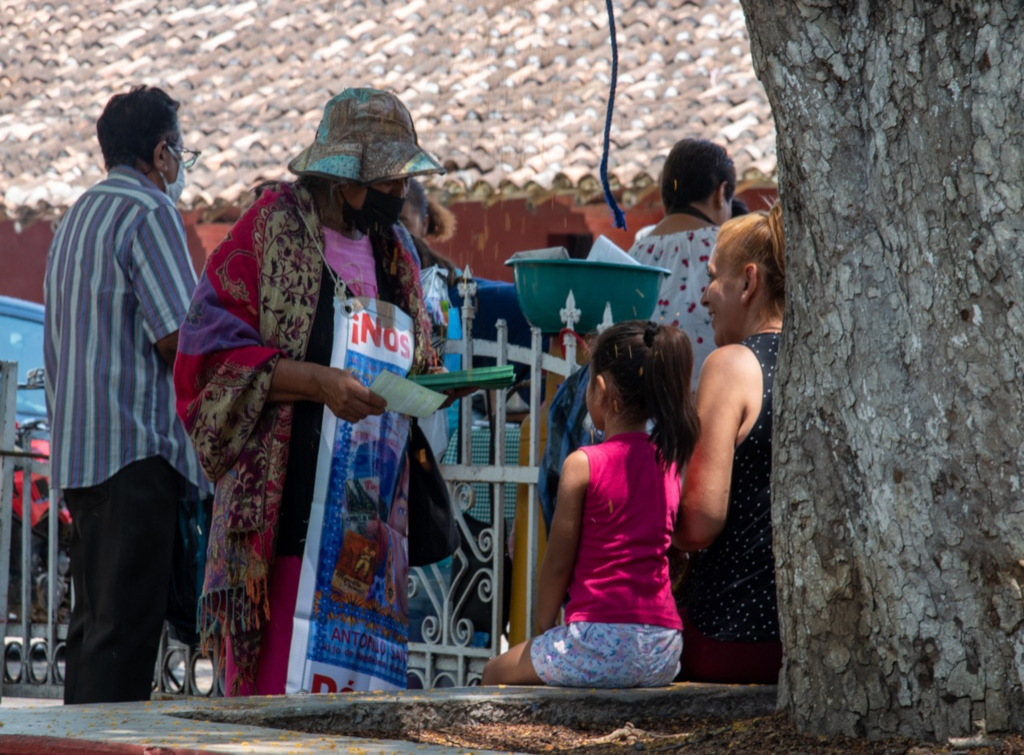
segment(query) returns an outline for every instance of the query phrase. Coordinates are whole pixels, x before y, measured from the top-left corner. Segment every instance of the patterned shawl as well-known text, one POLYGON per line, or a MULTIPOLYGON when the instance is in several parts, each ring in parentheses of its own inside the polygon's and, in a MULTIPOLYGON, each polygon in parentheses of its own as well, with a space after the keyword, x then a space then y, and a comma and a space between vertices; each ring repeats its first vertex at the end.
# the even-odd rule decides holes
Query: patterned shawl
MULTIPOLYGON (((180 331, 174 374, 178 413, 190 435, 206 475, 216 484, 200 620, 204 652, 216 641, 224 661, 224 639, 230 636, 233 659, 239 670, 238 684, 254 680, 262 626, 269 613, 268 585, 290 446, 293 411, 292 403, 266 404, 278 358, 304 359, 316 309, 324 267, 322 254, 323 234, 313 198, 301 185, 282 183, 264 190, 209 258, 180 331)), ((381 267, 386 280, 378 282, 381 291, 392 290, 393 302, 412 316, 417 327, 413 372, 423 372, 436 362, 429 338, 430 322, 422 300, 418 269, 410 254, 408 236, 396 225, 396 241, 372 238, 375 254, 390 257, 381 267)))

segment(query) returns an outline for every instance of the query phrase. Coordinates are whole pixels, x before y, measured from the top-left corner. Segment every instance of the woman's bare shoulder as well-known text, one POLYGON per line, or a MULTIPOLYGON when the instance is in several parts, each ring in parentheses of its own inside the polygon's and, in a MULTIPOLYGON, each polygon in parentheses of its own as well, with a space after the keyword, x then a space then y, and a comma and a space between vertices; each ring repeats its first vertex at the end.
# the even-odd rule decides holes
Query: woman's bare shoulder
POLYGON ((757 387, 762 379, 761 366, 754 352, 749 348, 741 344, 729 344, 716 349, 709 354, 702 366, 698 384, 698 397, 702 394, 713 394, 720 399, 729 395, 738 396, 746 395, 751 387, 757 387))
POLYGON ((712 370, 717 373, 728 373, 738 371, 748 371, 755 370, 760 373, 760 364, 754 352, 748 347, 740 343, 736 343, 719 347, 712 351, 705 360, 702 371, 712 370))

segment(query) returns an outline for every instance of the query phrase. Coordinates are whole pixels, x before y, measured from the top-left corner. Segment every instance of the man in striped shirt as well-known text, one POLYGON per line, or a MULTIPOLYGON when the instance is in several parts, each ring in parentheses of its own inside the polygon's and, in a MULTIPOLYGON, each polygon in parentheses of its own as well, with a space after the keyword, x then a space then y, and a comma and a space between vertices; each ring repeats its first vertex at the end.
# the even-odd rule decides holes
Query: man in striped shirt
POLYGON ((66 649, 65 703, 117 702, 149 699, 160 635, 166 615, 179 501, 207 487, 191 444, 175 413, 172 373, 179 326, 186 314, 196 278, 187 250, 183 221, 176 207, 186 172, 197 156, 183 148, 177 115, 179 104, 158 88, 138 87, 110 99, 96 127, 109 176, 85 192, 64 217, 50 249, 44 283, 46 388, 51 419, 52 483, 62 489, 73 520, 71 567, 75 598, 66 649))

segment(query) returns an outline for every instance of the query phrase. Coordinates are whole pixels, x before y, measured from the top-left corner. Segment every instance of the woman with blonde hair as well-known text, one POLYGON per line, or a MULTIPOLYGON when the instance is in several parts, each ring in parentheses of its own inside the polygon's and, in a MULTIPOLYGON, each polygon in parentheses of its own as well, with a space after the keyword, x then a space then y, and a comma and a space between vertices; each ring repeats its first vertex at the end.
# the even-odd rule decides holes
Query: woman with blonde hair
POLYGON ((770 213, 755 212, 724 223, 708 265, 709 283, 701 300, 710 317, 717 349, 707 357, 699 378, 696 396, 701 435, 685 474, 682 503, 672 543, 685 552, 700 551, 694 567, 689 604, 683 613, 684 637, 681 679, 725 683, 776 683, 783 653, 779 640, 772 540, 770 485, 773 383, 785 302, 784 243, 781 206, 777 204, 770 213))

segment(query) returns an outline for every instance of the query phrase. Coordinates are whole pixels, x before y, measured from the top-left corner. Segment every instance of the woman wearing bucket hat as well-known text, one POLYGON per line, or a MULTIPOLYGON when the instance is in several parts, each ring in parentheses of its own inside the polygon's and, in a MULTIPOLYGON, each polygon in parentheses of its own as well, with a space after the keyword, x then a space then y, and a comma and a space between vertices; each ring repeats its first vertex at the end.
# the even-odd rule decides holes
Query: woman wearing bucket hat
POLYGON ((257 198, 210 257, 181 330, 175 372, 178 410, 216 492, 200 620, 205 646, 224 650, 228 695, 389 688, 405 686, 407 561, 405 555, 408 419, 390 411, 368 387, 378 372, 424 372, 435 365, 413 243, 398 221, 410 176, 444 173, 442 166, 419 147, 410 114, 395 95, 371 89, 349 89, 327 102, 314 142, 288 165, 298 180, 261 186, 257 198))

